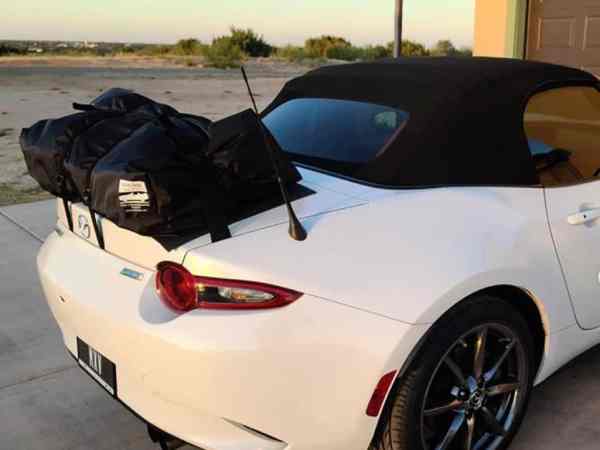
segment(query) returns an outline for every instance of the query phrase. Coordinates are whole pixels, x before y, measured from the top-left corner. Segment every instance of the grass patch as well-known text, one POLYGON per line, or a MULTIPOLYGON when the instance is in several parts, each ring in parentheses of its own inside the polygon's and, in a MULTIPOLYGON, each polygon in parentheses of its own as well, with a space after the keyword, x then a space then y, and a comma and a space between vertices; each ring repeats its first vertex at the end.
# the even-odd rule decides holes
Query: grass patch
POLYGON ((39 187, 27 189, 18 189, 11 185, 4 183, 0 183, 0 206, 6 206, 21 203, 26 203, 49 199, 53 198, 52 195, 44 191, 39 187))

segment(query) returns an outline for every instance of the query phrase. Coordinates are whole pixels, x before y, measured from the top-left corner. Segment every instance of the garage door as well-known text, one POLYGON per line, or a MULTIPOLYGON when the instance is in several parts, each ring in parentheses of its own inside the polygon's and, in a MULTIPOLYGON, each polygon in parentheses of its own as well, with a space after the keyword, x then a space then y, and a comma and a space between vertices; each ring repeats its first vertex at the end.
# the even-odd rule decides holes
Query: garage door
POLYGON ((578 67, 592 72, 600 77, 600 0, 530 0, 528 36, 528 59, 550 62, 578 67))

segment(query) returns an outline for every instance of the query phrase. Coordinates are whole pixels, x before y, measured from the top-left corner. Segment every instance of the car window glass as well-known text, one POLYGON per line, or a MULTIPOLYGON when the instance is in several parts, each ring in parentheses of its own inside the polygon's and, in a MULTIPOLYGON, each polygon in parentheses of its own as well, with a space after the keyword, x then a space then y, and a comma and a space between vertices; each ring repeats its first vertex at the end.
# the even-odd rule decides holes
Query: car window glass
POLYGON ((408 113, 386 106, 364 102, 332 99, 310 98, 301 98, 287 101, 277 107, 264 118, 265 123, 282 148, 295 161, 350 176, 365 164, 377 158, 389 142, 404 125, 408 119, 408 113))
POLYGON ((546 186, 557 186, 587 181, 600 175, 600 92, 592 87, 565 87, 542 92, 532 97, 526 109, 524 120, 524 125, 529 144, 530 151, 542 184, 546 186))

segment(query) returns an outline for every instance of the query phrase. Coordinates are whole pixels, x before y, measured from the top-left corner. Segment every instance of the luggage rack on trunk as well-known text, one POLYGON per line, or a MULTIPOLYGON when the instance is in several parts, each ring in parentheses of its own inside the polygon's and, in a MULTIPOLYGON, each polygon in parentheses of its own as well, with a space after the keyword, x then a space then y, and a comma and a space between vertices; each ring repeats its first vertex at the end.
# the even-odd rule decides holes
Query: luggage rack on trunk
POLYGON ((255 110, 248 109, 214 123, 205 118, 182 113, 169 106, 127 90, 116 88, 106 92, 87 105, 74 104, 76 113, 56 119, 41 120, 21 132, 20 143, 29 172, 42 188, 62 199, 70 231, 78 226, 69 212, 69 203, 84 203, 89 209, 91 222, 100 248, 105 250, 105 241, 100 224, 100 217, 137 234, 154 238, 164 247, 206 234, 215 242, 232 237, 228 226, 251 215, 285 204, 290 224, 290 237, 302 241, 307 235, 295 215, 288 194, 301 179, 301 175, 264 125, 254 103, 255 110))

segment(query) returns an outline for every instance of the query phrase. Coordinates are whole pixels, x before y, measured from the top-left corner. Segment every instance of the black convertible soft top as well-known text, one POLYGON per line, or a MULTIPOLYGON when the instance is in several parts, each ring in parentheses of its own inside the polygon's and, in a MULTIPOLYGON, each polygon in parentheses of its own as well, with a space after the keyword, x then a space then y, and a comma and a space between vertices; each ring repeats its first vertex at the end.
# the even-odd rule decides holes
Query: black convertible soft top
POLYGON ((351 175, 355 179, 384 186, 397 187, 471 185, 536 185, 539 181, 532 162, 523 126, 523 115, 528 99, 535 93, 548 88, 569 85, 585 85, 598 86, 598 80, 593 75, 577 69, 537 62, 498 58, 401 58, 376 62, 339 65, 319 68, 288 82, 264 114, 268 113, 286 101, 298 98, 326 98, 370 102, 400 109, 410 114, 407 124, 392 140, 378 158, 364 165, 351 175))

